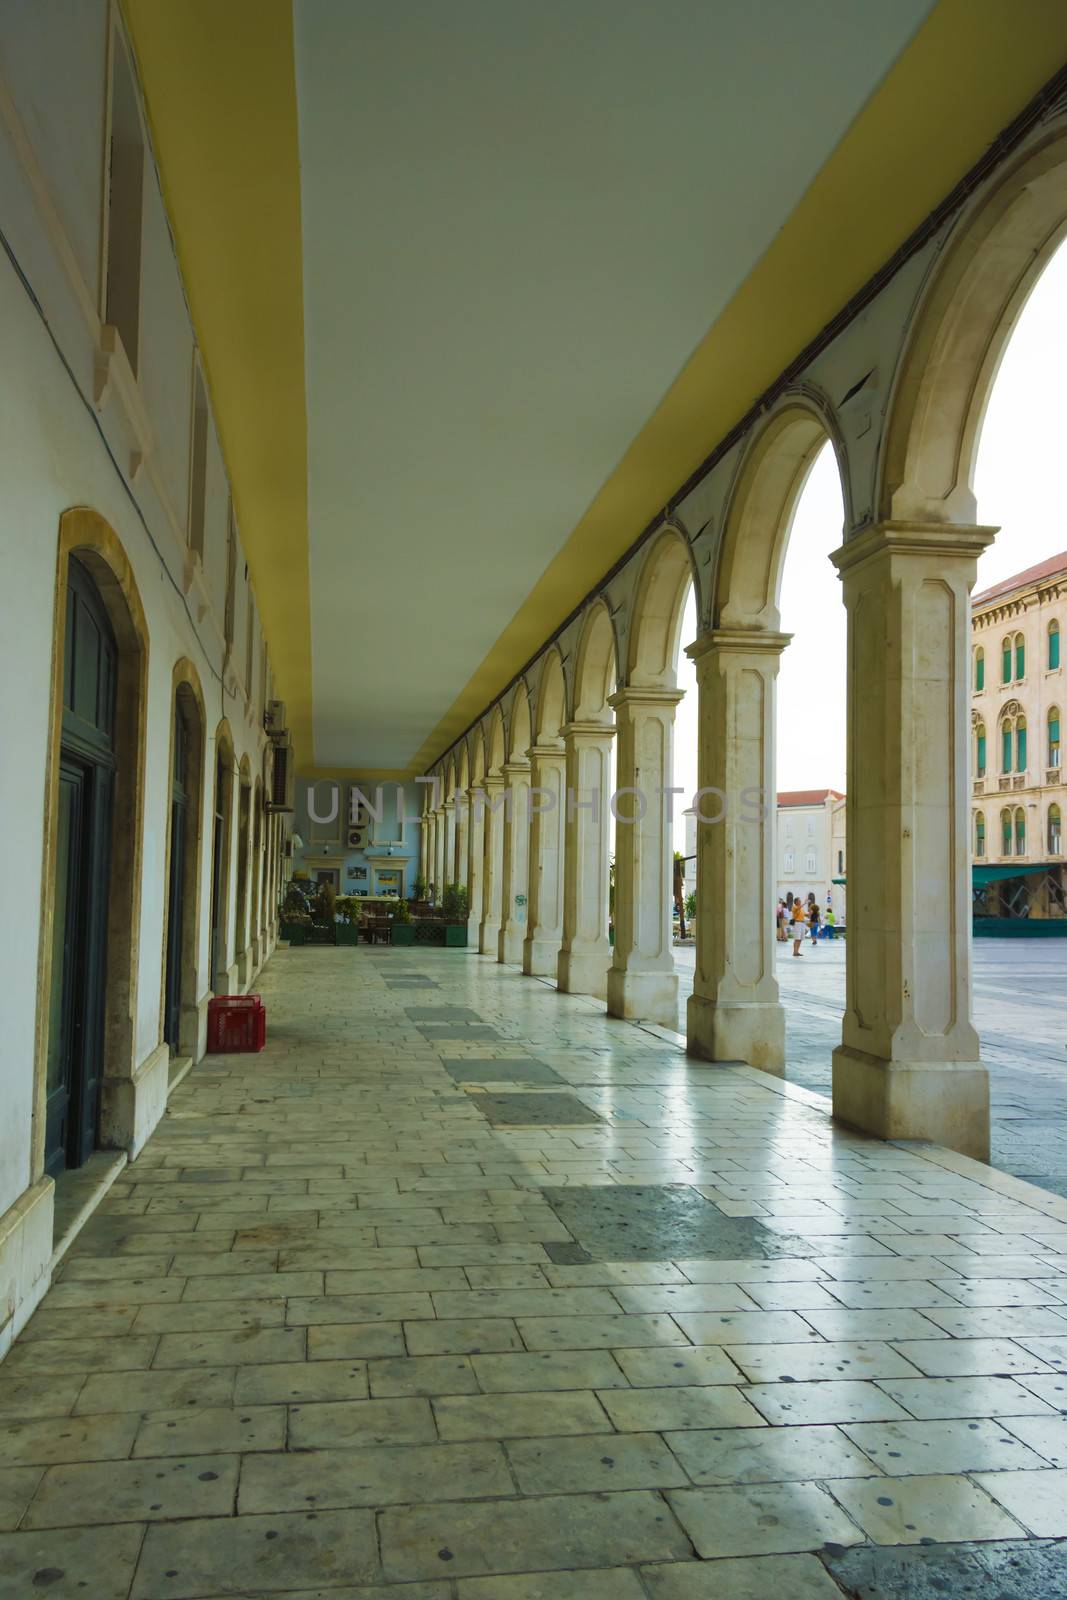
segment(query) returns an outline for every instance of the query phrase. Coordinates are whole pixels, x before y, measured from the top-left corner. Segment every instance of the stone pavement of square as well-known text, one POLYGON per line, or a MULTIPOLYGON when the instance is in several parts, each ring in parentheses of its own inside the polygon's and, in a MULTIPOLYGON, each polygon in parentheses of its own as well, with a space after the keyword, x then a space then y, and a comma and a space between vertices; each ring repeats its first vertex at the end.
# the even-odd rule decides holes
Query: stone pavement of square
POLYGON ((478 956, 441 950, 279 950, 260 982, 270 1020, 263 1054, 207 1058, 186 1080, 141 1157, 125 1170, 60 1267, 53 1287, 0 1370, 0 1596, 70 1600, 266 1600, 761 1600, 958 1593, 975 1596, 1067 1595, 1067 1317, 1067 1201, 930 1146, 888 1146, 834 1127, 812 1094, 749 1070, 690 1062, 664 1038, 478 956), (478 1100, 515 1093, 514 1121, 488 1122, 478 1100))

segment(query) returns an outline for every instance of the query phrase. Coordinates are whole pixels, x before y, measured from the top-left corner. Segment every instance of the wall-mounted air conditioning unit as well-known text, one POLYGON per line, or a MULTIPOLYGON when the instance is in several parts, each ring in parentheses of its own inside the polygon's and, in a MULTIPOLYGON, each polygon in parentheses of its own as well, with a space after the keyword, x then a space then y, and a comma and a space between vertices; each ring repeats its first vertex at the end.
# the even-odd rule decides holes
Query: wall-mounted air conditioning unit
POLYGON ((273 812, 293 812, 295 808, 295 770, 293 749, 286 734, 285 742, 279 742, 275 744, 270 789, 265 809, 273 812))
POLYGON ((271 700, 267 702, 264 714, 264 728, 271 740, 286 740, 288 735, 285 703, 279 700, 271 700))

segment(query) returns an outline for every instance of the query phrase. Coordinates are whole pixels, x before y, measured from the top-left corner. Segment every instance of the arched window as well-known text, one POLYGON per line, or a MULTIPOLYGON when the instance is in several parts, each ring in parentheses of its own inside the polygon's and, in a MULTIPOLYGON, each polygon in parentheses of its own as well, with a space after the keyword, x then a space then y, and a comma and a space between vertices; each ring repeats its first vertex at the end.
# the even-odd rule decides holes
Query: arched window
POLYGON ((974 666, 974 692, 982 692, 984 688, 985 670, 985 657, 984 648, 980 647, 975 651, 974 666))
POLYGON ((1013 724, 1011 718, 1005 718, 1001 725, 1001 738, 1002 742, 1001 755, 1001 772, 1008 775, 1012 769, 1013 743, 1013 724))
POLYGON ((1026 719, 1024 715, 1018 715, 1015 725, 1016 743, 1016 771, 1023 774, 1026 770, 1027 760, 1027 730, 1026 719))
POLYGON ((1056 670, 1060 665, 1060 625, 1058 620, 1054 619, 1049 623, 1048 632, 1047 661, 1049 670, 1056 670))
POLYGON ((1002 846, 1001 855, 1010 857, 1012 850, 1012 815, 1010 809, 1004 808, 1001 812, 1002 846))
POLYGON ((982 778, 986 775, 987 759, 987 741, 985 724, 980 722, 976 726, 976 739, 975 760, 976 776, 982 778))
POLYGON ((1015 676, 1016 681, 1022 680, 1025 676, 1025 641, 1022 633, 1016 633, 1014 640, 1015 676))
POLYGON ((1047 764, 1050 769, 1058 769, 1061 764, 1060 719, 1059 707, 1054 707, 1049 710, 1047 720, 1047 764))
POLYGON ((1014 818, 1015 856, 1020 857, 1026 855, 1026 822, 1025 811, 1021 806, 1015 809, 1014 818))
POLYGON ((1055 803, 1049 806, 1048 817, 1048 850, 1050 855, 1058 855, 1062 853, 1062 824, 1060 807, 1055 803))
POLYGON ((1012 641, 1009 636, 1002 642, 1002 683, 1007 684, 1012 681, 1012 641))
POLYGON ((986 849, 985 817, 983 812, 979 811, 975 815, 975 856, 979 859, 984 858, 986 849))

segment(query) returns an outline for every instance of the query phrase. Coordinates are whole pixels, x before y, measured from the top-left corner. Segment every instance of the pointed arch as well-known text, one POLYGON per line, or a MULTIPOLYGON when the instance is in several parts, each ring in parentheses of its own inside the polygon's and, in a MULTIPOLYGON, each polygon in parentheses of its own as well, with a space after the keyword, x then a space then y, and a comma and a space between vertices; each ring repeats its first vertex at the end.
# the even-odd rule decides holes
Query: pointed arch
POLYGON ((817 397, 806 393, 789 395, 748 442, 726 504, 713 601, 714 628, 779 630, 779 597, 786 550, 794 513, 815 460, 828 441, 834 449, 845 508, 845 531, 851 523, 849 480, 845 450, 832 411, 817 397))
POLYGON ((696 590, 698 618, 701 614, 698 578, 690 544, 681 529, 671 524, 659 532, 647 546, 634 589, 629 626, 626 679, 630 687, 672 687, 676 686, 681 623, 690 585, 696 590))
POLYGON ((876 503, 878 519, 973 524, 978 516, 973 477, 985 411, 1005 348, 1032 289, 1067 232, 1067 130, 1062 123, 1054 131, 1042 130, 1002 167, 997 178, 961 216, 923 295, 895 375, 883 439, 876 503))
POLYGON ((500 775, 506 759, 506 741, 503 717, 501 706, 498 702, 493 707, 490 713, 485 735, 486 753, 486 776, 500 775))
POLYGON ((614 625, 606 603, 602 598, 597 598, 584 614, 575 659, 573 720, 609 723, 613 722, 613 712, 608 702, 618 683, 618 652, 614 625))
POLYGON ((161 1040, 166 1040, 172 1054, 196 1058, 199 1053, 199 1002, 202 857, 205 800, 206 714, 202 686, 196 667, 187 656, 176 661, 172 674, 172 731, 167 804, 164 918, 165 939, 161 989, 161 1040))
POLYGON ((211 986, 216 995, 229 992, 231 983, 231 958, 234 917, 232 886, 232 867, 235 805, 234 788, 238 773, 232 731, 227 719, 223 718, 215 729, 214 742, 215 765, 213 793, 212 878, 210 957, 211 986))
POLYGON ((562 745, 561 729, 566 718, 566 685, 562 659, 558 646, 553 643, 546 652, 542 660, 537 686, 536 701, 535 742, 539 745, 562 745))
POLYGON ((529 694, 525 679, 520 677, 513 691, 507 723, 508 727, 508 760, 522 762, 527 761, 527 753, 532 742, 532 730, 529 694))

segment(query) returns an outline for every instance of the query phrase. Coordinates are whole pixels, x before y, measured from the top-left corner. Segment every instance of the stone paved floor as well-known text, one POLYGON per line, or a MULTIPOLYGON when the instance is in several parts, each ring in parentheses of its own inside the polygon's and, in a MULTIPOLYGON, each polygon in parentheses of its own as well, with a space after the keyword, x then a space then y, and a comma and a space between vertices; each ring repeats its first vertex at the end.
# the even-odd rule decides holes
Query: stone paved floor
POLYGON ((1067 1595, 1067 1208, 1067 1204, 995 1171, 931 1149, 884 1146, 834 1128, 811 1093, 746 1070, 699 1066, 652 1034, 487 960, 457 952, 320 950, 280 951, 261 981, 271 1023, 263 1055, 208 1059, 186 1081, 144 1153, 111 1190, 0 1374, 0 1596, 84 1600, 219 1600, 223 1596, 351 1600, 802 1600, 956 1594, 1000 1600, 1067 1595), (478 1107, 485 1095, 553 1096, 552 1120, 490 1125, 478 1107))
MULTIPOLYGON (((984 1060, 990 1072, 993 1164, 1067 1197, 1067 940, 980 939, 974 943, 974 1009, 984 1060)), ((788 1079, 829 1097, 831 1090, 831 1052, 840 1041, 845 989, 845 945, 822 941, 814 954, 806 942, 802 958, 793 960, 790 945, 777 947, 777 975, 786 1012, 788 1079)), ((684 1006, 693 984, 694 952, 684 946, 675 952, 681 982, 680 1029, 684 1032, 684 1006)))

